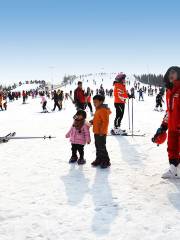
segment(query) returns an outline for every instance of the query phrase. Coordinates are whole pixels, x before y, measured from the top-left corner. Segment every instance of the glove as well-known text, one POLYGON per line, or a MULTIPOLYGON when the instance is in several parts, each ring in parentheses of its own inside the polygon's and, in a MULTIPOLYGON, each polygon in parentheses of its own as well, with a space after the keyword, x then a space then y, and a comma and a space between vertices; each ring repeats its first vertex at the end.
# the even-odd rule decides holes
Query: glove
POLYGON ((163 144, 166 140, 167 136, 166 132, 168 128, 167 127, 167 126, 162 124, 160 128, 157 129, 156 133, 152 139, 152 142, 157 144, 158 145, 163 144))

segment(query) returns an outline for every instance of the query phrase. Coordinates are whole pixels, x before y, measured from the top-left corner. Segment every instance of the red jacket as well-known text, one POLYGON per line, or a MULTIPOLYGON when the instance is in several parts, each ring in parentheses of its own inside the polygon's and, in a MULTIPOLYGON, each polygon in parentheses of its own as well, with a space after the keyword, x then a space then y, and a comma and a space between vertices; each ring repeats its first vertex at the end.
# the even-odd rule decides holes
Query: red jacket
POLYGON ((114 83, 114 102, 117 103, 124 103, 125 105, 126 99, 128 98, 127 89, 126 91, 126 86, 124 84, 120 83, 114 83))
POLYGON ((174 81, 174 85, 172 89, 168 89, 166 94, 167 106, 167 111, 163 121, 163 124, 167 126, 170 132, 171 131, 180 131, 180 81, 176 80, 178 81, 174 81))
POLYGON ((77 102, 81 103, 85 103, 86 101, 84 90, 80 89, 82 88, 77 88, 74 93, 74 100, 77 104, 77 102))

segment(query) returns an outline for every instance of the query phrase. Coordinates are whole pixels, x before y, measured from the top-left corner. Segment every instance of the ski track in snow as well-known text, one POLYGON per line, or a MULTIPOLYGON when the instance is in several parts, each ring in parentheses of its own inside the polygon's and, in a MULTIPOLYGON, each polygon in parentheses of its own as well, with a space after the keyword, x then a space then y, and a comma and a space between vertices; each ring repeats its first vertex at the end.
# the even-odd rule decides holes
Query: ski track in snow
MULTIPOLYGON (((155 97, 146 97, 144 102, 135 101, 135 129, 141 129, 142 133, 146 132, 146 137, 108 137, 107 146, 112 164, 110 169, 103 170, 91 168, 90 164, 95 158, 95 152, 93 136, 91 145, 85 147, 85 153, 87 162, 86 166, 69 165, 68 161, 71 154, 69 141, 64 136, 72 122, 72 117, 75 111, 71 101, 65 102, 65 110, 49 114, 42 114, 38 113, 41 109, 39 98, 34 100, 29 99, 27 105, 22 105, 20 100, 9 104, 7 112, 0 112, 0 130, 1 136, 15 130, 18 136, 37 136, 52 135, 58 138, 50 140, 12 140, 5 144, 0 144, 0 240, 9 240, 102 240, 163 240, 178 239, 180 232, 180 184, 179 180, 167 181, 161 179, 161 175, 168 166, 166 150, 166 145, 158 147, 151 143, 151 139, 156 129, 160 125, 163 113, 153 112, 155 97)), ((107 97, 107 102, 113 111, 111 118, 112 127, 114 113, 113 100, 107 97)), ((127 112, 123 121, 123 128, 128 128, 127 112)), ((49 101, 48 105, 50 109, 53 103, 49 101)))

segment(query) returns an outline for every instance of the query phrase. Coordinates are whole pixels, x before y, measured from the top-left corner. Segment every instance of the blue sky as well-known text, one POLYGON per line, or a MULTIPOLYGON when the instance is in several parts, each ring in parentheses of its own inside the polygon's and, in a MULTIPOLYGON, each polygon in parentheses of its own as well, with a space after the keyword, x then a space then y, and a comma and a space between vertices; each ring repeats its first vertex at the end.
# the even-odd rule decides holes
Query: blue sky
POLYGON ((105 71, 124 71, 128 73, 141 73, 148 72, 162 73, 171 65, 179 65, 180 61, 180 30, 179 32, 180 18, 179 12, 180 6, 180 1, 176 0, 154 0, 148 1, 136 0, 65 0, 0 0, 0 82, 25 80, 28 79, 51 79, 51 67, 54 67, 53 72, 55 81, 60 81, 62 76, 66 73, 74 73, 99 72, 103 67, 105 71))

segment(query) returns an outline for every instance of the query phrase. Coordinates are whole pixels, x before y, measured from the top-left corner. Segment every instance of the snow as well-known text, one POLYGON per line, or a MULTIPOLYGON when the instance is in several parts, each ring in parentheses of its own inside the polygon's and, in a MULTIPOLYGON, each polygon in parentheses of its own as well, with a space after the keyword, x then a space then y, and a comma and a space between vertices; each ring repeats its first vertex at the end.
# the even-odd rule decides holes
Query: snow
MULTIPOLYGON (((135 129, 142 133, 146 133, 146 137, 108 137, 107 146, 112 164, 111 168, 104 170, 92 168, 90 164, 95 158, 95 150, 93 136, 91 145, 85 146, 85 153, 87 162, 86 166, 69 165, 68 161, 71 155, 70 144, 64 137, 72 122, 72 117, 75 112, 75 108, 70 101, 65 102, 63 111, 49 114, 41 114, 40 99, 28 99, 28 104, 23 105, 21 100, 9 103, 7 112, 0 112, 0 131, 1 135, 16 131, 18 136, 40 136, 49 135, 56 136, 56 139, 48 140, 13 140, 0 145, 0 224, 0 239, 5 240, 112 240, 162 240, 179 239, 180 229, 180 184, 178 180, 161 180, 161 175, 168 166, 166 144, 159 147, 151 143, 151 139, 156 129, 160 124, 164 113, 153 112, 155 97, 146 97, 144 102, 134 101, 135 116, 135 129)), ((107 102, 113 111, 111 118, 111 127, 113 123, 114 114, 113 100, 107 97, 107 102)), ((128 129, 127 107, 123 124, 123 128, 128 129)), ((53 102, 48 100, 48 108, 52 109, 53 102)))
POLYGON ((21 84, 23 85, 16 87, 18 88, 13 89, 12 92, 22 92, 24 90, 25 91, 36 90, 39 86, 39 84, 21 84))

